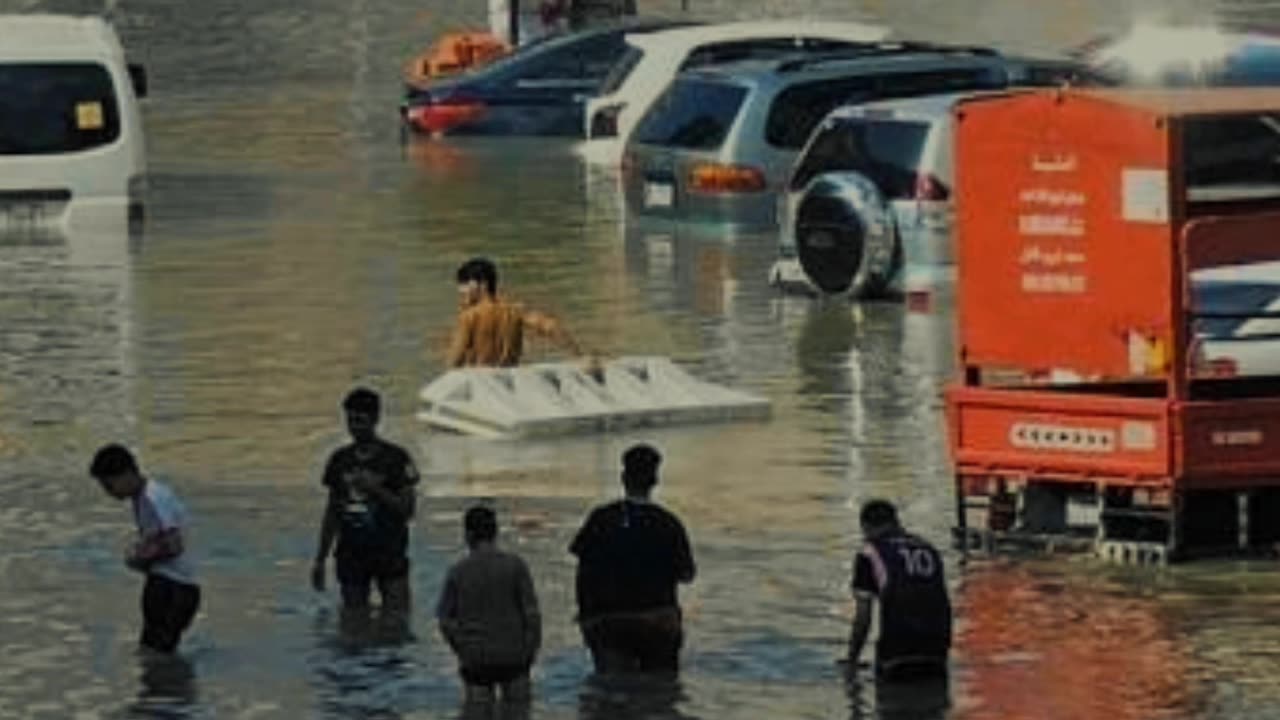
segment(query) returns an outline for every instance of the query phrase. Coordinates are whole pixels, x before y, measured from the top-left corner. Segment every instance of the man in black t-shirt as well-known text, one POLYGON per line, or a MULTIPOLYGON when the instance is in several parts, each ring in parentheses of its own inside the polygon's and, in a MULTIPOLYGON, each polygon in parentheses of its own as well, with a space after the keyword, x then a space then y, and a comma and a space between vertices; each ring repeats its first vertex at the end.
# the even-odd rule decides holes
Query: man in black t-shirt
POLYGON ((852 587, 856 600, 856 614, 853 622, 847 657, 850 669, 855 668, 869 632, 873 603, 880 601, 880 632, 876 647, 875 665, 878 677, 888 680, 904 680, 928 677, 945 677, 951 640, 952 614, 945 583, 941 555, 928 542, 903 530, 893 504, 883 500, 871 500, 862 507, 860 521, 866 542, 855 558, 852 587))
POLYGON ((576 588, 579 625, 598 672, 635 671, 669 673, 678 672, 678 655, 684 637, 676 584, 692 582, 696 570, 684 525, 671 513, 649 500, 658 479, 657 471, 662 456, 649 445, 636 445, 624 452, 622 477, 626 498, 594 509, 573 541, 569 551, 578 557, 576 588))
POLYGON ((367 609, 372 585, 377 583, 384 611, 407 612, 410 599, 408 580, 408 524, 416 510, 415 486, 419 478, 413 460, 403 448, 379 438, 375 431, 380 415, 380 400, 377 394, 365 388, 357 388, 347 395, 343 403, 347 426, 353 442, 335 451, 329 458, 322 480, 328 494, 320 530, 319 545, 312 571, 312 585, 318 592, 325 589, 325 563, 336 541, 335 561, 336 576, 341 589, 344 609, 367 609))

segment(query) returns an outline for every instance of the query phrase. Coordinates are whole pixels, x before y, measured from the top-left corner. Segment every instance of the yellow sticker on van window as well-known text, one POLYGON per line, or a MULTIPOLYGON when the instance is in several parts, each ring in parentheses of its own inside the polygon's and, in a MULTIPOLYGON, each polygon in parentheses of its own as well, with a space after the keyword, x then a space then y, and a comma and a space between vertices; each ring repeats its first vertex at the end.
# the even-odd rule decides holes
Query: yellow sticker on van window
POLYGON ((84 131, 93 130, 101 130, 105 125, 102 103, 93 100, 92 102, 83 102, 77 103, 75 108, 77 128, 84 131))

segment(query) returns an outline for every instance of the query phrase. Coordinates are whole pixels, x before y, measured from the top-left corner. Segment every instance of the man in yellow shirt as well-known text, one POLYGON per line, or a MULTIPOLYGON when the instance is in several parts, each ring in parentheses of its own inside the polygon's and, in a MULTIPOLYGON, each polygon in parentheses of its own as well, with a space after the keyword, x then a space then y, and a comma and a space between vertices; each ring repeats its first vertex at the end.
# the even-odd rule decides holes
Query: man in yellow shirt
MULTIPOLYGON (((497 269, 487 258, 473 258, 459 267, 456 274, 461 310, 447 351, 446 362, 449 368, 482 366, 497 367, 513 367, 519 365, 523 352, 524 339, 527 333, 546 337, 575 356, 584 354, 577 342, 558 320, 548 315, 526 309, 522 304, 509 301, 497 295, 497 269)), ((596 368, 594 357, 590 367, 596 368)))

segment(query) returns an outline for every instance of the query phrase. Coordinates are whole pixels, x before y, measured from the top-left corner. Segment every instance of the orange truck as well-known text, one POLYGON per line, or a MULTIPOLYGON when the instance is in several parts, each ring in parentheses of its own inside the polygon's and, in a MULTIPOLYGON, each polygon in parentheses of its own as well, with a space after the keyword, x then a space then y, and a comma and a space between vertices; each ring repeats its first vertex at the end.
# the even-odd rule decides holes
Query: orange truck
MULTIPOLYGON (((1209 550, 1272 547, 1280 540, 1280 374, 1213 374, 1203 361, 1202 327, 1215 319, 1275 321, 1280 315, 1265 310, 1209 308, 1199 300, 1197 278, 1208 272, 1247 275, 1280 260, 1280 89, 1106 90, 1065 89, 1011 93, 964 102, 956 109, 957 319, 960 377, 945 392, 957 500, 957 535, 966 549, 981 541, 1072 538, 1118 560, 1163 562, 1209 550)), ((1280 369, 1280 339, 1274 341, 1280 369)))

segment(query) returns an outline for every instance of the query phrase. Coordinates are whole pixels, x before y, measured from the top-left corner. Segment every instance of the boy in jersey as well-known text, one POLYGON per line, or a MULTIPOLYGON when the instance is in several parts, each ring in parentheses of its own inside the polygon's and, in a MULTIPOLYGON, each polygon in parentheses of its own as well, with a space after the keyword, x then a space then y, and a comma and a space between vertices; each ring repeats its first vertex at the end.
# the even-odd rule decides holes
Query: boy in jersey
POLYGON ((498 275, 495 265, 487 258, 473 258, 458 268, 456 275, 461 310, 446 354, 446 365, 451 368, 476 366, 499 367, 513 367, 520 364, 526 332, 546 337, 577 357, 584 353, 569 332, 554 317, 526 309, 520 304, 511 302, 497 294, 498 275))
POLYGON ((852 589, 856 599, 856 613, 852 626, 847 659, 850 670, 855 669, 869 632, 873 603, 880 602, 880 632, 876 647, 875 669, 879 678, 892 681, 946 676, 948 655, 951 642, 952 614, 945 584, 941 555, 927 542, 901 528, 894 505, 884 500, 871 500, 862 507, 860 520, 865 543, 855 558, 852 589))
POLYGON ((408 527, 416 506, 415 487, 420 478, 411 457, 403 448, 379 437, 375 430, 380 417, 380 397, 367 388, 356 388, 342 401, 347 427, 353 442, 335 451, 329 458, 322 481, 328 492, 312 574, 312 585, 318 592, 325 589, 325 563, 334 547, 335 568, 345 610, 363 610, 368 608, 372 584, 377 583, 384 612, 406 614, 410 605, 408 545, 408 527))
POLYGON ((146 576, 141 603, 144 622, 140 643, 146 649, 167 654, 175 651, 183 633, 189 626, 199 607, 201 594, 186 547, 185 532, 187 517, 184 506, 168 486, 142 475, 132 453, 120 444, 110 444, 99 449, 93 459, 89 471, 107 494, 116 499, 130 501, 138 539, 126 550, 125 563, 127 567, 146 576))

